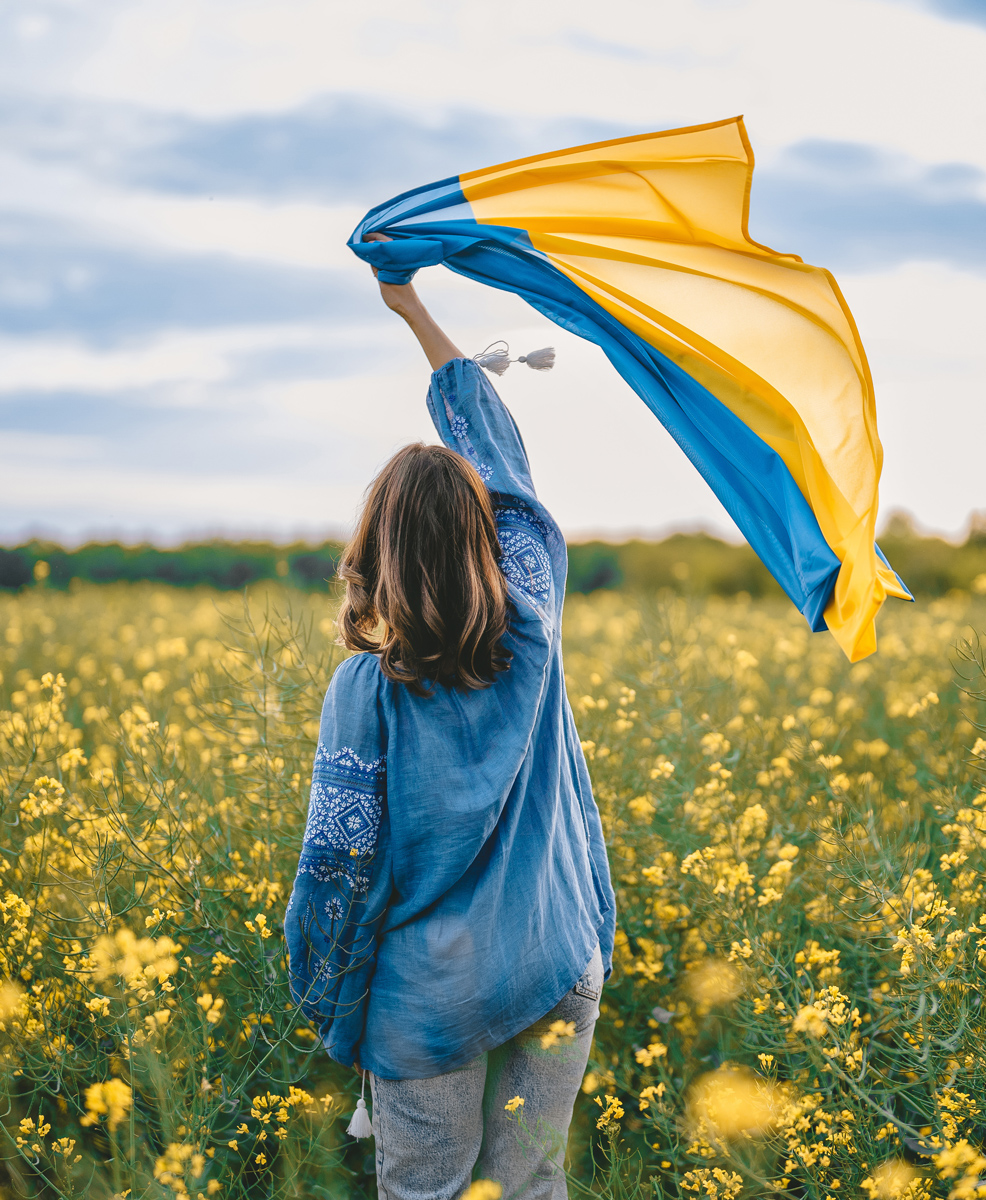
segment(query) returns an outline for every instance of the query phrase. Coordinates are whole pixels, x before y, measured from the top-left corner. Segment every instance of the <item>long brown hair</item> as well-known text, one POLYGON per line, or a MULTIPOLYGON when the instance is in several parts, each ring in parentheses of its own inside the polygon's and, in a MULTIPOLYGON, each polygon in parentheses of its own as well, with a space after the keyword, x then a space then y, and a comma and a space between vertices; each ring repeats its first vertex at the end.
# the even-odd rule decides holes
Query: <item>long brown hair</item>
POLYGON ((383 467, 371 486, 355 534, 343 553, 338 572, 347 587, 339 618, 340 637, 348 648, 378 654, 383 674, 420 694, 428 694, 425 680, 471 689, 489 686, 497 672, 507 669, 510 657, 501 644, 509 621, 506 583, 498 565, 500 550, 490 495, 477 472, 465 459, 444 447, 417 443, 404 447, 383 467))

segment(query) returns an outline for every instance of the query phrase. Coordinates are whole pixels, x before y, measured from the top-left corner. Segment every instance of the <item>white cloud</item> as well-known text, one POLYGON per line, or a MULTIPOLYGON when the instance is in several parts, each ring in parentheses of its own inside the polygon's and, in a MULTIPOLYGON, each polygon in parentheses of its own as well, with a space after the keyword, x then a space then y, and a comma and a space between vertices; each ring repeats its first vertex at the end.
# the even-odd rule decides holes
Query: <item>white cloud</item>
POLYGON ((884 274, 840 277, 840 283, 857 320, 874 376, 880 434, 885 452, 880 511, 902 508, 912 511, 926 527, 952 533, 961 532, 970 511, 986 507, 983 485, 982 448, 986 443, 986 343, 982 337, 983 315, 986 311, 986 278, 941 265, 913 263, 884 274))
POLYGON ((11 156, 0 157, 0 176, 4 181, 0 202, 0 211, 57 217, 88 225, 106 240, 164 248, 185 253, 216 253, 310 268, 358 270, 358 265, 344 243, 363 214, 360 208, 296 202, 265 202, 259 200, 170 195, 105 183, 71 167, 44 165, 11 156))
POLYGON ((764 0, 719 5, 705 0, 618 0, 602 6, 591 0, 501 0, 494 15, 481 4, 390 0, 354 5, 321 0, 132 0, 112 25, 104 42, 69 74, 71 86, 86 94, 138 101, 156 107, 213 115, 289 108, 325 91, 356 91, 412 105, 466 105, 543 117, 579 114, 646 127, 665 122, 695 123, 744 112, 762 154, 809 136, 881 143, 930 162, 950 158, 986 164, 986 148, 979 134, 986 116, 986 99, 978 83, 986 44, 986 30, 942 20, 932 13, 883 0, 830 0, 823 5, 764 0), (624 43, 639 52, 637 57, 606 51, 606 43, 624 43))
POLYGON ((191 380, 214 383, 228 374, 227 359, 220 344, 222 335, 186 335, 178 338, 157 338, 150 344, 128 349, 102 352, 69 340, 37 339, 4 339, 0 344, 0 392, 17 393, 58 390, 93 391, 113 391, 124 388, 143 388, 159 384, 191 380))
MULTIPOLYGON (((219 472, 190 472, 177 448, 174 468, 141 470, 138 484, 131 463, 147 457, 154 435, 142 426, 123 460, 115 432, 77 438, 33 432, 26 458, 22 434, 5 435, 0 464, 0 502, 8 527, 28 524, 25 512, 74 532, 80 528, 139 532, 152 520, 167 535, 186 527, 281 534, 303 527, 321 531, 349 526, 369 479, 396 448, 412 440, 436 440, 424 403, 429 367, 402 322, 387 314, 381 325, 350 330, 337 343, 358 349, 366 366, 345 377, 256 381, 237 377, 238 356, 266 348, 303 349, 324 340, 324 331, 310 327, 244 328, 162 335, 141 346, 105 352, 54 340, 0 345, 0 386, 22 406, 52 388, 102 391, 117 407, 178 407, 186 411, 187 435, 219 472), (266 437, 280 440, 281 452, 240 471, 230 470, 223 425, 260 447, 266 437), (43 500, 26 488, 27 461, 58 463, 43 500), (306 465, 300 472, 284 459, 283 443, 295 444, 306 465)), ((522 426, 540 493, 569 532, 650 532, 699 523, 731 532, 732 524, 697 473, 597 349, 538 316, 516 297, 483 289, 448 272, 433 271, 421 285, 422 293, 465 354, 476 353, 496 337, 507 337, 515 355, 550 343, 558 349, 558 363, 551 373, 534 372, 517 363, 497 386, 522 426)))
MULTIPOLYGON (((18 3, 20 76, 39 94, 103 98, 203 116, 285 110, 330 92, 361 94, 439 122, 453 108, 537 121, 578 116, 640 128, 712 120, 744 110, 761 162, 810 137, 868 143, 929 163, 957 160, 986 167, 986 101, 979 86, 986 31, 888 0, 832 0, 821 6, 785 0, 619 0, 604 6, 585 0, 502 1, 496 12, 464 0, 376 0, 360 6, 317 0, 112 0, 87 27, 79 4, 49 0, 36 9, 18 3)), ((103 349, 76 336, 7 336, 0 347, 0 502, 7 534, 40 520, 65 530, 318 532, 349 524, 365 483, 397 445, 433 434, 422 403, 428 372, 406 330, 381 310, 379 323, 330 328, 310 321, 232 325, 208 330, 156 328, 146 337, 103 349), (30 420, 62 393, 117 414, 181 408, 198 455, 167 465, 152 422, 71 434, 30 420), (250 356, 303 357, 318 348, 340 356, 340 372, 246 370, 250 356), (223 434, 234 427, 250 454, 237 468, 223 434), (293 467, 283 447, 293 444, 306 466, 293 467), (37 485, 38 464, 49 467, 42 495, 37 485)), ((700 524, 736 535, 730 521, 696 471, 596 349, 541 319, 519 300, 436 270, 422 275, 421 290, 467 355, 503 335, 516 352, 554 343, 559 353, 556 371, 542 376, 515 365, 499 386, 522 426, 542 496, 569 533, 655 531, 700 524)), ((986 439, 982 391, 986 354, 980 347, 986 280, 942 265, 912 265, 840 278, 871 356, 886 454, 882 507, 909 507, 928 526, 956 531, 981 500, 981 447, 986 439)), ((344 244, 362 212, 351 206, 167 194, 98 178, 99 154, 71 166, 39 152, 32 161, 9 154, 0 165, 0 213, 46 216, 88 227, 105 241, 175 256, 202 254, 339 271, 358 288, 374 286, 344 244)))
MULTIPOLYGON (((8 471, 20 476, 21 484, 32 473, 37 481, 40 471, 45 474, 46 479, 51 479, 51 471, 67 464, 76 464, 89 459, 101 449, 101 439, 95 435, 46 433, 26 431, 7 431, 4 435, 0 457, 6 478, 8 471)), ((17 505, 17 494, 13 492, 5 499, 10 503, 17 505)), ((31 488, 21 495, 36 493, 36 488, 31 488)))
POLYGON ((206 536, 228 531, 233 537, 246 531, 318 538, 339 531, 323 518, 324 513, 354 507, 359 492, 351 486, 336 484, 325 478, 256 477, 247 488, 240 477, 219 471, 193 478, 131 464, 118 468, 111 476, 96 474, 59 442, 17 439, 8 450, 6 443, 0 453, 2 515, 0 535, 15 536, 28 529, 49 529, 71 541, 97 537, 122 537, 134 541, 146 536, 180 538, 187 534, 206 536))
MULTIPOLYGON (((331 344, 333 335, 313 326, 251 326, 202 332, 164 332, 128 347, 102 350, 72 340, 42 337, 0 340, 0 394, 55 391, 102 392, 130 391, 183 383, 206 385, 225 381, 235 374, 237 357, 274 349, 294 351, 331 344)), ((349 344, 374 337, 375 331, 361 331, 357 326, 334 338, 349 344)))
MULTIPOLYGON (((151 401, 186 407, 189 438, 213 438, 219 477, 191 474, 183 465, 141 473, 138 497, 133 470, 120 462, 109 473, 95 443, 54 434, 49 455, 44 435, 34 434, 30 459, 57 458, 59 479, 43 504, 73 525, 84 510, 87 527, 139 529, 152 520, 168 534, 187 527, 283 533, 302 527, 318 531, 349 525, 365 485, 394 449, 410 440, 435 438, 423 401, 429 371, 408 332, 396 318, 337 340, 361 348, 354 375, 259 381, 236 376, 240 354, 280 346, 289 352, 324 342, 325 331, 308 326, 252 327, 159 337, 143 348, 101 353, 54 342, 3 348, 3 385, 38 389, 61 386, 103 388, 135 406, 152 402, 133 388, 156 387, 151 401), (239 473, 224 468, 223 421, 258 444, 275 436, 315 457, 298 475, 282 454, 239 473), (202 412, 221 416, 202 433, 202 412)), ((693 467, 596 348, 546 322, 515 297, 490 292, 448 273, 427 273, 420 288, 465 354, 476 352, 498 335, 507 338, 515 355, 551 343, 558 349, 557 365, 551 373, 536 373, 516 363, 497 385, 522 428, 541 495, 568 533, 620 535, 702 525, 736 537, 733 524, 693 467)), ((978 315, 986 305, 986 279, 933 264, 913 264, 894 271, 841 280, 869 351, 877 389, 880 429, 886 452, 881 508, 909 507, 926 526, 957 532, 971 509, 982 506, 980 449, 986 442, 986 414, 980 401, 986 365, 978 315)), ((5 437, 2 504, 9 514, 24 511, 26 482, 23 447, 5 437)))

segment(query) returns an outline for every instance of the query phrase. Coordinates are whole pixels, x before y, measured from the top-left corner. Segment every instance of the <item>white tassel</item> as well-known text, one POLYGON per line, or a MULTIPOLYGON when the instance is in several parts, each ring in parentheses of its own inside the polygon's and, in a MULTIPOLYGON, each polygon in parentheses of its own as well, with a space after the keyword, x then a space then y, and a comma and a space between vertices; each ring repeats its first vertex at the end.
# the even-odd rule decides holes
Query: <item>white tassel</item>
POLYGON ((357 1108, 347 1129, 347 1134, 357 1139, 364 1139, 372 1136, 374 1132, 370 1117, 367 1111, 365 1102, 361 1097, 357 1102, 357 1108))
POLYGON ((509 356, 509 346, 501 340, 492 344, 474 358, 478 365, 501 377, 512 361, 524 363, 533 369, 541 371, 552 369, 555 359, 555 351, 552 346, 533 351, 513 361, 509 356))
POLYGON ((475 359, 480 366, 500 376, 504 373, 510 364, 510 360, 504 355, 492 354, 475 359))
POLYGON ((510 365, 509 346, 501 340, 493 343, 482 352, 474 356, 477 363, 485 369, 494 373, 498 376, 502 375, 510 365))
POLYGON ((541 371, 552 369, 555 359, 555 351, 553 347, 548 347, 530 352, 526 356, 522 356, 515 361, 522 363, 526 363, 530 368, 541 371))
POLYGON ((365 1091, 366 1075, 364 1071, 363 1076, 363 1085, 360 1099, 357 1102, 357 1108, 345 1133, 356 1139, 363 1139, 373 1136, 374 1132, 370 1116, 367 1111, 364 1097, 365 1091))

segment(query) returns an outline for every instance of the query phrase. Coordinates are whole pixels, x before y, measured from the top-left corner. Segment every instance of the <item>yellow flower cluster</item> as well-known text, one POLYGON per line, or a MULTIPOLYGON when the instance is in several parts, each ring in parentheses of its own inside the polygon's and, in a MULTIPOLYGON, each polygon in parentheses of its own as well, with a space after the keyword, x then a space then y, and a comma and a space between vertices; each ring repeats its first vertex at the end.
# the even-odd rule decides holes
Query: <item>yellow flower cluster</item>
POLYGON ((575 1023, 570 1021, 556 1020, 550 1024, 548 1031, 540 1036, 540 1042, 542 1049, 550 1049, 573 1042, 576 1032, 575 1023))
POLYGON ((462 1195, 461 1200, 500 1200, 503 1193, 502 1185, 494 1181, 482 1179, 473 1182, 462 1195))
MULTIPOLYGON (((986 711, 982 655, 954 648, 967 628, 986 628, 986 598, 962 596, 885 611, 878 655, 853 667, 782 602, 599 595, 569 599, 565 624, 567 680, 603 820, 620 914, 613 964, 575 1117, 571 1172, 586 1186, 604 1155, 612 1194, 745 1198, 788 1191, 821 1200, 849 1197, 945 1200, 981 1194, 986 1022, 978 999, 986 982, 986 711)), ((366 1191, 337 1119, 352 1112, 352 1078, 330 1064, 288 990, 281 924, 297 860, 322 694, 338 661, 332 599, 272 591, 250 601, 174 589, 118 585, 0 596, 0 792, 8 836, 0 862, 0 1066, 7 1158, 25 1193, 250 1197, 366 1191)), ((564 1021, 537 1031, 545 1051, 563 1053, 576 1032, 564 1021)), ((496 1184, 479 1180, 469 1195, 493 1197, 496 1184)), ((523 1122, 523 1096, 505 1106, 523 1122)))
POLYGON ((612 1136, 618 1135, 620 1131, 619 1121, 626 1115, 620 1099, 613 1095, 609 1095, 606 1100, 605 1105, 599 1097, 595 1097, 595 1102, 604 1110, 598 1118, 596 1124, 597 1129, 612 1136))
POLYGON ((568 601, 566 667, 606 831, 620 914, 614 966, 583 1091, 629 1110, 612 1161, 628 1181, 638 1153, 671 1192, 743 1198, 794 1189, 819 1200, 846 1196, 928 1198, 986 1193, 986 1165, 976 1161, 986 1069, 978 994, 986 967, 986 775, 986 664, 974 643, 961 646, 962 629, 986 627, 986 605, 965 595, 884 613, 879 655, 852 667, 826 639, 811 638, 794 613, 749 601, 645 599, 602 594, 568 601))
POLYGON ((330 602, 324 597, 303 614, 265 623, 262 611, 216 605, 212 596, 144 587, 112 587, 0 597, 0 792, 9 837, 0 860, 0 1073, 7 1137, 0 1151, 25 1194, 102 1195, 248 1196, 258 1170, 266 1174, 265 1195, 325 1185, 341 1167, 343 1151, 333 1091, 346 1087, 324 1056, 312 1056, 313 1031, 288 993, 281 925, 300 840, 321 696, 337 660, 330 602), (319 643, 303 650, 303 635, 319 643))
POLYGON ((105 1082, 94 1084, 87 1088, 85 1094, 85 1115, 80 1120, 80 1125, 84 1127, 98 1124, 104 1116, 110 1132, 114 1132, 126 1118, 133 1104, 132 1089, 120 1079, 114 1078, 105 1082))
MULTIPOLYGON (((189 1196, 190 1186, 197 1188, 205 1173, 208 1160, 194 1145, 183 1143, 171 1143, 155 1161, 153 1169, 153 1177, 159 1183, 169 1188, 174 1196, 189 1196)), ((212 1196, 221 1191, 221 1184, 215 1179, 210 1179, 204 1185, 204 1195, 212 1196)))

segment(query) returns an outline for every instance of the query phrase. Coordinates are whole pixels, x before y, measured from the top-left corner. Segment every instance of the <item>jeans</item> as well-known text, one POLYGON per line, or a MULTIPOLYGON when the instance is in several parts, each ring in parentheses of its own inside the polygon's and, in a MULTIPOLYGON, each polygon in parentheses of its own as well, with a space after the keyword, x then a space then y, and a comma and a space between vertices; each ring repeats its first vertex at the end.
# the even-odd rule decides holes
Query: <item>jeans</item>
POLYGON ((563 1200, 568 1195, 563 1165, 573 1105, 583 1079, 595 1025, 603 979, 602 959, 598 947, 582 976, 556 1007, 525 1031, 460 1068, 430 1079, 392 1080, 370 1076, 376 1146, 376 1172, 380 1200, 458 1200, 474 1178, 492 1179, 503 1186, 503 1200, 563 1200), (546 1047, 541 1042, 554 1021, 574 1024, 574 1034, 546 1047), (512 1115, 504 1105, 518 1095, 525 1101, 512 1115))

